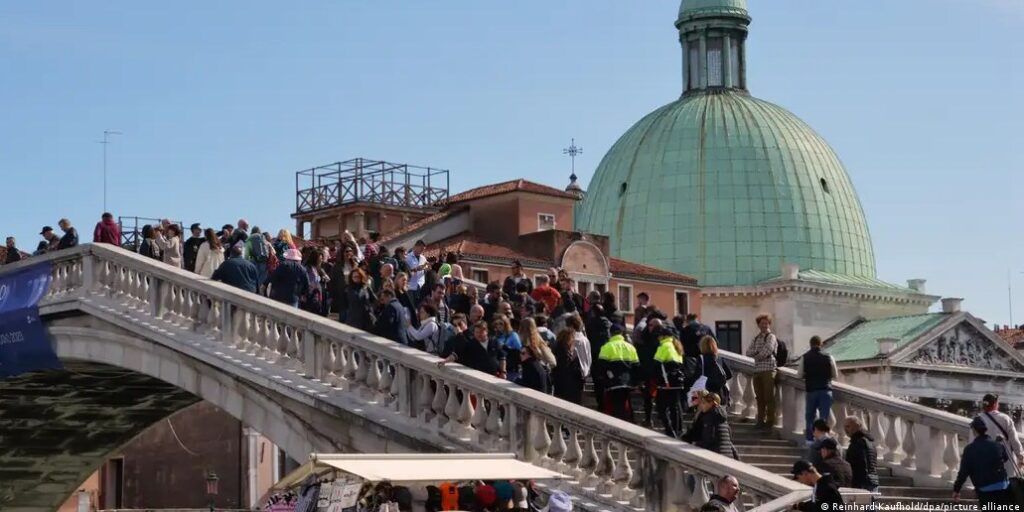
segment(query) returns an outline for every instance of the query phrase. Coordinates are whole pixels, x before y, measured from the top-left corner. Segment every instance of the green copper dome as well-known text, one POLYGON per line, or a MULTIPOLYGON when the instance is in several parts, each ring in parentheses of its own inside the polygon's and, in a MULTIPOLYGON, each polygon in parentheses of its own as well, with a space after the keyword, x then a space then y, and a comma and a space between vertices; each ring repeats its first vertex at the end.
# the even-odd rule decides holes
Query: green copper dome
POLYGON ((747 9, 746 0, 683 0, 680 5, 679 14, 681 18, 683 15, 697 12, 720 11, 732 12, 741 11, 745 13, 747 9))
MULTIPOLYGON (((787 110, 746 93, 743 59, 747 19, 735 18, 736 29, 723 43, 711 42, 716 33, 694 34, 686 27, 680 29, 686 58, 694 48, 723 48, 734 60, 711 66, 717 56, 708 53, 698 66, 685 68, 683 97, 648 114, 621 136, 601 161, 576 214, 577 229, 610 236, 612 256, 695 276, 705 286, 748 285, 779 276, 782 263, 798 263, 801 268, 858 277, 875 277, 875 260, 865 217, 851 181, 835 152, 813 129, 787 110)), ((720 0, 714 3, 743 3, 720 0)))

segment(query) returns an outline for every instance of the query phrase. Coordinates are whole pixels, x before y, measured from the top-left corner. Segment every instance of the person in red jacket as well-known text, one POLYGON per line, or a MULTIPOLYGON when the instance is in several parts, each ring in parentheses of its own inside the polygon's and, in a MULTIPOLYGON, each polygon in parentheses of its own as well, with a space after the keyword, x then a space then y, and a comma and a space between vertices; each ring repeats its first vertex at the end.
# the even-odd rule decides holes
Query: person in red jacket
POLYGON ((95 243, 102 243, 114 245, 120 247, 121 243, 121 237, 120 226, 115 222, 111 213, 107 212, 102 214, 102 220, 95 226, 93 241, 95 243))
POLYGON ((533 290, 531 295, 534 300, 545 304, 545 313, 549 315, 561 304, 561 296, 559 292, 551 286, 547 276, 537 276, 537 285, 533 290))

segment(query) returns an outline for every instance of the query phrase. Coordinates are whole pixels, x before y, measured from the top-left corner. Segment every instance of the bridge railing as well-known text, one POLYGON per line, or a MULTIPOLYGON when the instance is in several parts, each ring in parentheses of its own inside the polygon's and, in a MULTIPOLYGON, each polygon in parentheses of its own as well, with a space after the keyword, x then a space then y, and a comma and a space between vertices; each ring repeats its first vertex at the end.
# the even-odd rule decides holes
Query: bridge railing
POLYGON ((88 245, 23 262, 15 267, 49 259, 53 265, 53 283, 47 300, 94 299, 152 317, 154 324, 192 331, 199 342, 214 344, 239 360, 254 358, 304 377, 305 386, 316 389, 318 396, 348 395, 397 418, 394 425, 412 425, 466 451, 515 452, 520 459, 573 476, 564 489, 583 500, 584 508, 671 511, 698 507, 708 500, 712 483, 727 473, 737 477, 745 494, 754 505, 766 504, 783 496, 806 496, 809 489, 797 482, 599 413, 458 365, 438 367, 438 358, 330 320, 196 276, 112 246, 88 245))
MULTIPOLYGON (((879 463, 892 468, 895 475, 913 478, 916 485, 949 486, 955 478, 960 464, 961 444, 970 435, 969 419, 950 413, 834 381, 833 386, 834 400, 829 421, 841 446, 847 446, 849 440, 842 427, 843 418, 854 416, 862 420, 876 442, 879 463)), ((780 368, 777 377, 777 411, 776 426, 782 429, 784 435, 792 439, 803 439, 805 426, 805 399, 804 382, 792 368, 780 368)), ((727 362, 735 376, 729 386, 732 399, 730 415, 751 418, 755 417, 756 407, 753 379, 754 361, 748 357, 723 351, 719 353, 727 362)))

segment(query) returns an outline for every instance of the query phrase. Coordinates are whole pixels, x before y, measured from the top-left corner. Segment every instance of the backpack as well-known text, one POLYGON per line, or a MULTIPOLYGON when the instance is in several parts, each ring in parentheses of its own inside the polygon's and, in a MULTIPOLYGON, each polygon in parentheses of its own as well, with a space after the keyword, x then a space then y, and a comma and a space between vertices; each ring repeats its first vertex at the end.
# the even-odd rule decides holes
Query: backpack
POLYGON ((250 246, 249 251, 250 259, 258 263, 264 263, 268 261, 269 255, 267 244, 260 236, 254 236, 250 242, 250 246))
POLYGON ((789 358, 789 354, 788 349, 784 341, 777 338, 777 347, 775 355, 777 366, 780 367, 785 366, 788 362, 789 358))

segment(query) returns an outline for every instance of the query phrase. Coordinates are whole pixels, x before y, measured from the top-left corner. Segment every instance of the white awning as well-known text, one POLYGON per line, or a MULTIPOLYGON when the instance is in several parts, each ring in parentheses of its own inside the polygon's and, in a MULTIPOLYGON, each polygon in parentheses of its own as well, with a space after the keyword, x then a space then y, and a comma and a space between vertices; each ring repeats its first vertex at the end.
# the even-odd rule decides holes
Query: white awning
POLYGON ((309 461, 278 482, 273 488, 282 489, 294 487, 313 474, 322 475, 334 471, 338 471, 372 482, 388 481, 394 483, 403 483, 490 480, 536 480, 567 479, 565 475, 516 460, 514 454, 312 454, 309 461))

